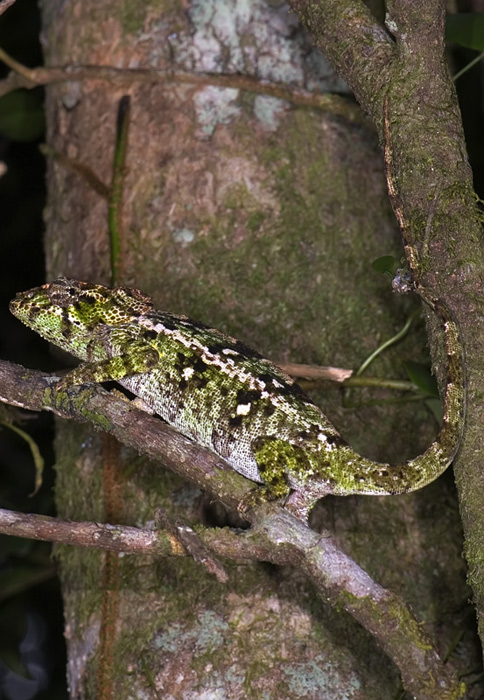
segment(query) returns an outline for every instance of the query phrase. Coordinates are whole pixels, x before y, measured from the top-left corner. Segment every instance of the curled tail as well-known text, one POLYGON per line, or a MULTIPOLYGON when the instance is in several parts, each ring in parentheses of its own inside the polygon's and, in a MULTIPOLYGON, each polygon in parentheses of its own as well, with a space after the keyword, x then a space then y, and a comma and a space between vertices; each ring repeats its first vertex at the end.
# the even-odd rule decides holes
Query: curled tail
MULTIPOLYGON (((384 151, 385 173, 389 195, 395 215, 400 225, 407 259, 411 274, 398 276, 394 282, 394 287, 399 291, 415 290, 439 317, 443 325, 446 351, 445 379, 446 383, 443 400, 444 405, 442 425, 436 439, 424 453, 404 464, 395 466, 380 464, 359 457, 356 463, 363 473, 359 488, 355 480, 351 492, 356 493, 380 494, 403 493, 419 489, 435 480, 452 462, 459 448, 464 428, 465 414, 465 359, 460 330, 456 319, 451 309, 441 300, 427 290, 418 280, 418 252, 411 238, 411 231, 404 214, 395 179, 391 143, 388 96, 384 103, 384 151)), ((430 211, 427 228, 429 228, 432 211, 430 211)))
MULTIPOLYGON (((395 290, 401 292, 416 291, 438 316, 443 325, 446 353, 444 404, 442 425, 435 440, 423 454, 402 464, 394 465, 380 464, 355 454, 349 447, 342 447, 338 460, 338 479, 329 492, 340 495, 357 494, 387 495, 404 493, 420 489, 435 480, 452 462, 459 448, 463 433, 465 417, 465 357, 459 326, 451 309, 441 300, 426 289, 418 279, 418 251, 411 237, 411 230, 405 217, 396 182, 391 141, 388 96, 384 102, 384 155, 385 173, 390 200, 396 217, 400 225, 406 255, 410 272, 398 272, 393 284, 395 290)), ((430 208, 427 228, 429 228, 434 207, 430 208)))
POLYGON ((444 407, 441 427, 435 440, 424 453, 401 464, 393 465, 374 462, 359 455, 355 458, 353 451, 349 447, 345 462, 341 464, 339 483, 330 491, 337 495, 360 494, 365 495, 388 495, 405 493, 417 490, 429 484, 444 472, 453 460, 459 448, 463 432, 465 417, 465 357, 458 324, 449 308, 442 302, 432 298, 419 288, 419 294, 434 310, 443 322, 446 352, 446 366, 445 371, 446 383, 443 400, 444 407))

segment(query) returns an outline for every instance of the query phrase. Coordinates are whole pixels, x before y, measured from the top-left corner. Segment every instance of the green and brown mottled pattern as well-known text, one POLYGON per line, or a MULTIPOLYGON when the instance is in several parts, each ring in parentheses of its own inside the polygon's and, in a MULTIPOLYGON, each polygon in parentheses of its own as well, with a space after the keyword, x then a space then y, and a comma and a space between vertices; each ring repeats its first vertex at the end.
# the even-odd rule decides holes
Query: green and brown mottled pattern
POLYGON ((316 500, 328 494, 397 494, 421 488, 435 479, 451 462, 459 445, 463 416, 462 358, 458 330, 452 319, 445 316, 449 379, 447 385, 443 425, 438 438, 423 455, 402 465, 379 464, 360 456, 349 447, 326 417, 293 380, 271 362, 238 341, 188 318, 154 310, 150 297, 135 289, 106 287, 61 278, 53 282, 17 295, 9 306, 13 314, 46 339, 84 361, 81 365, 67 374, 57 385, 61 390, 76 385, 116 380, 145 402, 150 409, 191 439, 219 455, 234 469, 250 479, 266 486, 257 492, 257 498, 286 498, 287 505, 300 517, 305 517, 316 500))

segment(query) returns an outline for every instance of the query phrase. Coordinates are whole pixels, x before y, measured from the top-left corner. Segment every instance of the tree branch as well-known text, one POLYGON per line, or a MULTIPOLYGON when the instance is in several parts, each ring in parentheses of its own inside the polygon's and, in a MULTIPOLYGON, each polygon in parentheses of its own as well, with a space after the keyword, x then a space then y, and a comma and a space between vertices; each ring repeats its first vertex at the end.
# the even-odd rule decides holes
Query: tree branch
MULTIPOLYGON (((378 585, 349 557, 341 551, 328 533, 317 534, 277 504, 259 506, 247 515, 252 524, 251 530, 242 534, 198 528, 196 535, 216 555, 239 559, 269 561, 275 564, 292 564, 302 569, 313 582, 322 597, 336 607, 345 609, 368 630, 400 669, 405 687, 419 700, 448 700, 463 696, 463 687, 442 662, 428 637, 400 597, 378 585)), ((229 507, 235 508, 245 494, 253 488, 253 484, 231 470, 214 454, 192 443, 162 421, 134 408, 131 403, 98 387, 74 389, 67 394, 52 390, 53 378, 0 360, 0 400, 32 410, 51 410, 61 417, 85 421, 116 436, 120 441, 216 494, 229 507)), ((167 533, 116 525, 101 525, 97 523, 74 523, 41 516, 0 511, 0 533, 126 552, 140 552, 158 555, 181 555, 185 553, 178 538, 167 533)))
POLYGON ((361 0, 322 0, 318 3, 311 0, 288 0, 289 5, 312 36, 314 43, 331 63, 339 75, 349 84, 361 106, 374 118, 382 104, 380 93, 386 86, 391 62, 395 55, 395 46, 391 37, 384 27, 379 23, 361 0))
POLYGON ((0 83, 0 97, 14 90, 21 88, 30 89, 38 86, 64 82, 95 80, 107 81, 114 86, 125 86, 137 83, 165 83, 170 85, 185 84, 201 87, 208 85, 219 87, 234 88, 281 99, 296 105, 322 109, 344 118, 351 122, 362 123, 366 121, 361 109, 350 100, 337 94, 315 93, 296 88, 290 88, 286 84, 265 81, 249 76, 237 74, 189 73, 167 69, 140 68, 134 69, 126 69, 109 66, 87 65, 75 65, 42 67, 31 69, 16 61, 0 47, 0 59, 14 71, 0 83))
POLYGON ((2 15, 8 8, 14 4, 16 0, 1 0, 0 3, 0 15, 2 15))
MULTIPOLYGON (((372 117, 383 141, 382 119, 384 98, 388 98, 396 185, 412 240, 419 282, 438 296, 453 310, 459 324, 466 356, 467 394, 475 399, 467 405, 466 432, 454 467, 466 540, 466 554, 479 617, 480 637, 484 641, 484 521, 482 514, 484 491, 482 456, 484 452, 484 433, 482 429, 482 397, 484 393, 484 360, 482 352, 484 333, 484 318, 481 311, 484 294, 484 273, 481 217, 477 209, 457 98, 444 53, 444 31, 445 9, 443 0, 389 0, 387 4, 387 25, 393 37, 373 18, 360 0, 288 0, 289 4, 310 31, 316 44, 355 93, 361 105, 372 117)), ((444 364, 440 328, 431 314, 427 319, 434 368, 441 385, 446 381, 442 371, 444 364)))
POLYGON ((211 490, 229 507, 235 509, 244 496, 250 491, 253 485, 243 477, 227 467, 226 463, 213 453, 193 443, 167 424, 136 408, 133 403, 108 392, 98 385, 87 388, 77 387, 65 392, 57 392, 52 389, 55 379, 33 370, 28 370, 12 363, 0 361, 0 400, 33 411, 48 410, 63 418, 89 422, 96 428, 111 434, 125 444, 150 458, 162 463, 165 467, 194 482, 202 488, 211 490))

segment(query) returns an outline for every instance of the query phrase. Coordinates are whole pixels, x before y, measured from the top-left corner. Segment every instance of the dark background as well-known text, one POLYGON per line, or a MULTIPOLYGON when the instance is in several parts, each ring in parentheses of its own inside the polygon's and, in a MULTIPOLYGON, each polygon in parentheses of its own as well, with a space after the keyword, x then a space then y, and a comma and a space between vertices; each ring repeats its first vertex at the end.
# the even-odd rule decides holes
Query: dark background
MULTIPOLYGON (((11 93, 0 100, 0 160, 6 164, 7 171, 0 181, 0 356, 26 366, 54 370, 46 344, 21 325, 8 311, 8 302, 17 292, 45 282, 42 239, 43 231, 42 211, 45 204, 45 163, 37 147, 44 140, 42 107, 43 89, 11 93)), ((50 544, 0 535, 0 700, 65 700, 68 696, 65 677, 66 656, 63 632, 62 601, 50 544)), ((35 472, 31 453, 26 441, 6 427, 0 428, 0 507, 13 510, 55 515, 53 487, 54 482, 52 449, 53 421, 49 414, 34 415, 19 411, 22 421, 20 427, 28 432, 36 442, 46 462, 42 487, 35 496, 30 497, 34 487, 35 472)), ((27 66, 35 67, 42 64, 40 38, 40 16, 35 0, 20 0, 0 16, 0 46, 9 54, 27 66)), ((1 64, 0 79, 5 77, 9 71, 1 64)))
MULTIPOLYGON (((45 163, 37 148, 43 140, 42 88, 10 94, 0 100, 0 162, 6 163, 7 171, 0 179, 0 358, 51 372, 55 368, 46 344, 9 314, 8 303, 15 293, 45 282, 42 239, 43 233, 42 209, 45 203, 45 163)), ((60 700, 68 697, 65 679, 66 656, 63 635, 62 604, 54 559, 49 544, 0 536, 0 700, 60 700)), ((6 427, 0 426, 0 507, 13 510, 55 515, 53 487, 54 483, 52 442, 53 422, 49 414, 34 415, 18 411, 24 423, 20 424, 35 440, 46 462, 42 487, 32 498, 35 476, 33 459, 26 441, 6 427)), ((40 16, 35 0, 18 0, 0 18, 0 47, 17 60, 30 67, 42 65, 40 16)), ((457 83, 463 113, 469 153, 475 174, 475 183, 479 196, 484 197, 484 166, 482 90, 482 61, 462 76, 457 83)), ((478 51, 453 45, 451 51, 452 69, 454 74, 477 56, 478 51)), ((0 64, 0 80, 7 75, 8 70, 0 64)))

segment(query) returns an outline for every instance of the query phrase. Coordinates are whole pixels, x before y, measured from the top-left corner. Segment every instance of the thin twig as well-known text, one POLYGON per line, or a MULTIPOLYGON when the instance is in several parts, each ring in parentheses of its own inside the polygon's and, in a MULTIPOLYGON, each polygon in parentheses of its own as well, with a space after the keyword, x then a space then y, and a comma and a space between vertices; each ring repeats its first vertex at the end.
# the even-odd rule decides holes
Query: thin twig
POLYGON ((16 0, 0 0, 0 15, 2 15, 8 8, 14 4, 16 0))
MULTIPOLYGON (((425 687, 438 678, 440 698, 457 698, 455 677, 442 663, 432 643, 400 597, 378 585, 359 566, 340 550, 328 533, 317 534, 277 504, 267 504, 247 513, 253 528, 247 533, 232 537, 230 533, 206 530, 197 532, 201 540, 217 554, 239 559, 241 551, 240 542, 244 542, 244 558, 299 566, 313 582, 324 599, 349 612, 372 633, 386 652, 403 671, 414 674, 425 687)), ((0 360, 0 384, 3 401, 35 410, 46 408, 66 417, 87 421, 115 435, 123 442, 201 485, 209 488, 229 506, 234 507, 253 486, 239 474, 217 468, 223 461, 207 450, 192 443, 161 421, 134 408, 128 403, 99 388, 75 390, 75 400, 71 401, 51 390, 52 378, 0 360)), ((90 529, 91 540, 110 541, 109 526, 101 533, 107 537, 95 536, 90 529)), ((40 532, 29 523, 30 531, 40 532)))
POLYGON ((329 381, 341 383, 350 378, 353 374, 353 370, 328 366, 323 366, 292 363, 279 363, 275 363, 288 374, 295 378, 299 378, 316 381, 316 380, 325 381, 329 381))
POLYGON ((109 214, 110 255, 111 265, 111 283, 113 287, 119 284, 122 272, 123 257, 122 252, 124 240, 122 221, 122 211, 123 191, 126 174, 126 164, 128 137, 130 122, 130 95, 125 95, 121 98, 118 108, 112 175, 108 206, 109 214))
POLYGON ((82 163, 66 156, 60 153, 47 144, 39 144, 39 151, 47 158, 51 158, 67 169, 75 173, 88 183, 91 188, 100 196, 107 201, 109 201, 110 190, 109 186, 105 185, 89 167, 82 163))
POLYGON ((260 80, 254 77, 236 74, 192 73, 177 71, 147 68, 123 69, 107 66, 85 65, 70 65, 62 67, 37 68, 31 69, 16 61, 0 48, 0 59, 14 71, 8 78, 0 82, 0 96, 20 87, 26 88, 68 81, 97 80, 107 81, 114 86, 124 86, 138 82, 147 83, 185 84, 201 87, 209 85, 239 89, 281 99, 296 105, 322 109, 356 123, 367 123, 367 119, 358 106, 348 98, 328 93, 320 94, 289 87, 284 84, 260 80))

